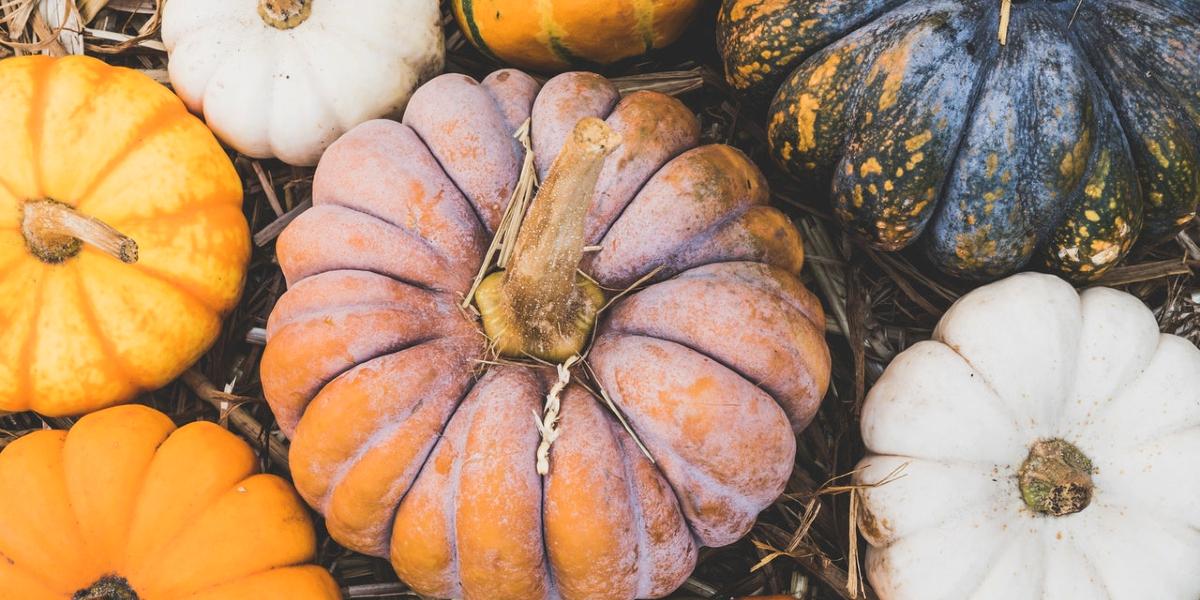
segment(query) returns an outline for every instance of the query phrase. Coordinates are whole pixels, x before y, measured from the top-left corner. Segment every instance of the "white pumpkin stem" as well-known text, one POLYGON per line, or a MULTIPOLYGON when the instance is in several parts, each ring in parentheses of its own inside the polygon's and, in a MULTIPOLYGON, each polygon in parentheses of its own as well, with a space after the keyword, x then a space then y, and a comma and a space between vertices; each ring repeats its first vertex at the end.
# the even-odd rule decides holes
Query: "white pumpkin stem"
POLYGON ((313 0, 259 0, 258 11, 260 16, 266 24, 281 30, 293 29, 303 23, 311 14, 313 0))
POLYGON ((78 254, 84 244, 90 245, 128 264, 137 262, 139 255, 137 242, 100 220, 80 213, 68 205, 52 200, 27 201, 23 207, 22 231, 31 252, 44 261, 50 263, 60 263, 78 254))
POLYGON ((1058 517, 1080 512, 1090 504, 1094 488, 1092 477, 1093 466, 1089 458, 1075 446, 1061 439, 1039 440, 1032 447, 1026 460, 1018 472, 1018 483, 1021 495, 1029 508, 1039 513, 1058 517))
POLYGON ((604 121, 590 116, 579 122, 557 157, 521 225, 506 270, 487 276, 475 292, 475 300, 483 319, 484 328, 500 353, 507 356, 530 356, 557 363, 582 352, 603 300, 603 294, 595 284, 576 274, 583 256, 585 222, 604 160, 621 142, 620 136, 604 121))

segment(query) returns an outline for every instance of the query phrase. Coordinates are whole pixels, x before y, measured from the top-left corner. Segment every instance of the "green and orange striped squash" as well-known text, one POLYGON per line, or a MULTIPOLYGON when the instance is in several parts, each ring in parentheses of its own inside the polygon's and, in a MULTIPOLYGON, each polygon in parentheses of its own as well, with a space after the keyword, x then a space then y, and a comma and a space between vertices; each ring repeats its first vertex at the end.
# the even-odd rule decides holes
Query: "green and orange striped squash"
POLYGON ((551 72, 577 67, 606 65, 666 46, 678 39, 701 4, 701 0, 619 0, 599 2, 588 0, 453 0, 454 14, 466 38, 483 52, 503 62, 529 69, 551 72))

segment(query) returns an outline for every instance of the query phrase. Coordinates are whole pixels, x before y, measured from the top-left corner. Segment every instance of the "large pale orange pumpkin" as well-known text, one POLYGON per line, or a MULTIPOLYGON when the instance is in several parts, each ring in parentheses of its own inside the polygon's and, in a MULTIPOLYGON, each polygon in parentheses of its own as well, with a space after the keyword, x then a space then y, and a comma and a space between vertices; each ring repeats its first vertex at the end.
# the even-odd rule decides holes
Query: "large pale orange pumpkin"
POLYGON ((141 391, 162 387, 195 361, 216 339, 223 315, 234 306, 240 294, 249 254, 248 228, 241 210, 241 180, 211 133, 168 90, 140 73, 82 57, 55 59, 38 56, 0 60, 0 324, 0 411, 34 410, 49 415, 79 414, 128 400, 141 391))
POLYGON ((567 73, 540 85, 521 72, 504 69, 479 82, 459 74, 439 77, 415 92, 402 123, 375 121, 357 127, 328 149, 314 179, 314 207, 295 220, 278 240, 278 258, 290 287, 272 313, 262 368, 262 385, 283 430, 292 437, 291 466, 300 495, 324 514, 332 537, 354 550, 390 558, 401 578, 425 596, 491 600, 622 599, 666 596, 682 582, 695 565, 699 545, 726 545, 748 532, 757 514, 781 493, 793 466, 796 432, 810 421, 827 387, 830 365, 820 304, 796 277, 804 261, 800 236, 784 215, 768 205, 764 177, 742 153, 723 144, 698 147, 699 124, 678 100, 646 91, 621 98, 611 82, 591 73, 567 73), (528 158, 512 135, 529 118, 534 168, 544 177, 503 270, 487 275, 474 297, 476 312, 462 306, 528 158), (582 354, 588 369, 576 365, 558 399, 557 433, 547 451, 536 423, 563 373, 529 365, 529 355, 555 364, 582 354), (653 285, 624 297, 617 293, 646 277, 653 285), (605 390, 612 409, 580 382, 605 390), (598 308, 613 300, 593 331, 598 308), (636 438, 617 419, 618 409, 636 438))
POLYGON ((677 40, 702 4, 700 0, 550 0, 453 0, 454 13, 465 37, 484 53, 517 66, 545 71, 561 71, 567 68, 609 64, 667 46, 677 40))
POLYGON ((313 527, 304 506, 286 481, 272 475, 256 474, 256 459, 248 444, 213 423, 198 422, 176 429, 168 417, 140 404, 106 409, 84 417, 68 431, 38 431, 17 439, 0 452, 0 598, 18 600, 327 600, 341 597, 338 588, 326 570, 309 564, 317 549, 313 527))

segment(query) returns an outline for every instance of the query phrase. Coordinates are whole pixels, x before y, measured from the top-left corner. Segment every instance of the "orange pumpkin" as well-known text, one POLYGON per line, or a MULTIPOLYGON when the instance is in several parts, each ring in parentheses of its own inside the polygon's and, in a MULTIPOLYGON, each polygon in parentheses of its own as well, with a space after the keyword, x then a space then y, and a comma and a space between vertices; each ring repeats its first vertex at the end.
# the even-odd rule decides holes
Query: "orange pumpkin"
POLYGON ((401 123, 374 120, 351 131, 325 153, 314 179, 314 208, 299 216, 278 240, 278 258, 290 287, 271 314, 261 372, 264 390, 284 432, 292 437, 291 464, 300 495, 324 514, 332 537, 354 550, 390 558, 401 578, 423 595, 472 599, 625 599, 663 596, 677 587, 695 566, 698 545, 726 545, 748 532, 757 514, 780 494, 792 469, 796 432, 810 421, 827 387, 830 365, 820 304, 796 277, 804 261, 800 236, 785 216, 770 206, 764 177, 742 153, 723 144, 698 147, 699 124, 686 106, 665 95, 643 91, 621 98, 611 82, 590 73, 566 73, 541 86, 522 72, 504 69, 479 82, 462 75, 443 75, 417 90, 401 123), (543 179, 504 269, 485 278, 473 298, 484 322, 462 305, 526 164, 543 179), (553 362, 581 355, 589 368, 539 368, 527 355, 553 362), (512 134, 530 118, 531 164, 512 134), (617 293, 644 278, 656 283, 629 296, 617 293), (613 410, 582 383, 607 393, 613 410), (489 346, 506 356, 498 366, 489 346), (635 439, 612 411, 619 410, 635 439))
POLYGON ((528 0, 453 0, 454 14, 465 37, 483 52, 504 62, 527 68, 545 71, 561 71, 567 68, 609 64, 667 46, 677 40, 702 4, 701 0, 619 0, 600 2, 589 0, 554 0, 533 2, 528 0))
POLYGON ((321 600, 340 598, 339 590, 326 570, 309 564, 315 554, 315 534, 307 513, 293 489, 281 478, 256 473, 256 459, 248 444, 213 423, 198 422, 176 429, 168 417, 140 404, 106 409, 81 418, 69 431, 40 430, 15 440, 0 453, 0 597, 24 600, 154 600, 178 598, 193 600, 259 600, 266 598, 321 600))
POLYGON ((172 380, 205 352, 219 333, 222 316, 235 305, 241 291, 249 252, 248 226, 241 211, 241 183, 229 159, 209 131, 167 89, 133 70, 112 67, 94 59, 32 56, 0 60, 0 254, 0 397, 0 411, 34 410, 51 416, 78 414, 126 401, 141 391, 155 389, 172 380))

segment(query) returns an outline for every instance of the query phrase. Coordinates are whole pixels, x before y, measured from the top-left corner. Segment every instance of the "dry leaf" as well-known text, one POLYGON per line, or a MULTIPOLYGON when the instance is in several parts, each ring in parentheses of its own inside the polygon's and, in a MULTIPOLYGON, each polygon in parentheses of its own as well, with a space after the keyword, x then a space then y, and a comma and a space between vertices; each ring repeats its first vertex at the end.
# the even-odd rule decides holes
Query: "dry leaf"
POLYGON ((95 17, 105 6, 109 4, 109 0, 79 0, 79 10, 84 24, 90 23, 95 17))
POLYGON ((43 20, 48 31, 43 30, 35 20, 35 28, 40 38, 44 40, 53 37, 57 32, 57 40, 60 48, 51 47, 49 52, 53 55, 65 54, 80 55, 84 54, 83 22, 80 14, 72 0, 42 0, 38 8, 38 14, 43 20))
POLYGON ((109 8, 125 12, 141 14, 154 14, 156 11, 156 6, 154 0, 107 0, 105 3, 109 8))
POLYGON ((11 41, 16 41, 21 32, 25 30, 34 9, 37 4, 37 0, 23 0, 15 3, 8 3, 0 5, 3 9, 5 14, 5 19, 8 23, 8 28, 11 41))

